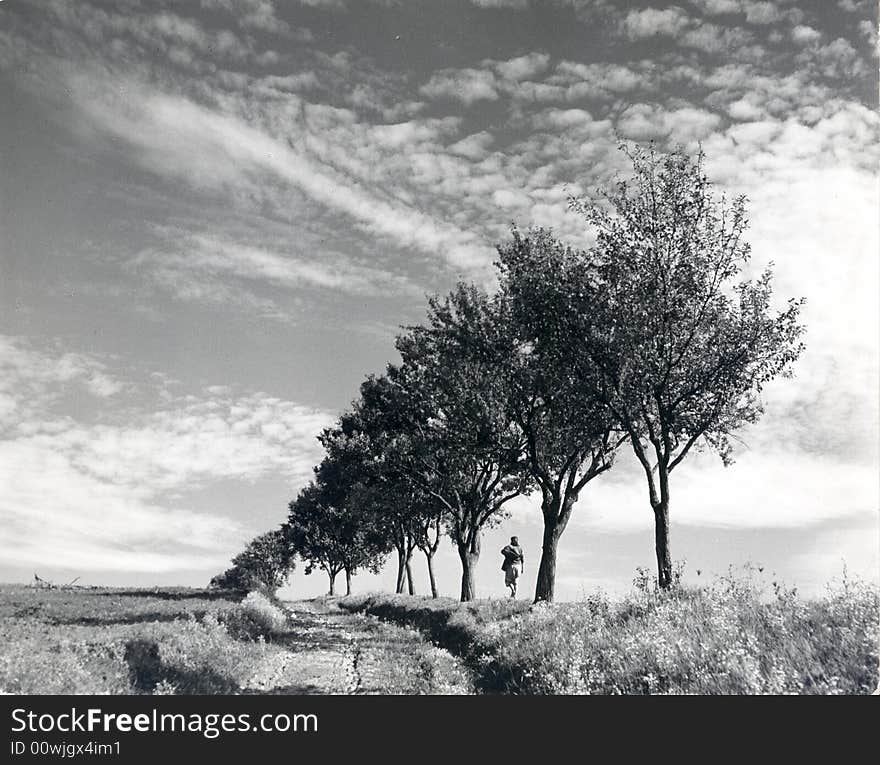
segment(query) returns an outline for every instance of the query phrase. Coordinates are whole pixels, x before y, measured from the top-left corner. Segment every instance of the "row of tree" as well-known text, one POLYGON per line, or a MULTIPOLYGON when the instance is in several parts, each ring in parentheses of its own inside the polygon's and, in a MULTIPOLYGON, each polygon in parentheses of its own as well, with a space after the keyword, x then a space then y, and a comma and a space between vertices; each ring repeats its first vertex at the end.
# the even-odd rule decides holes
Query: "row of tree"
POLYGON ((620 449, 630 449, 643 469, 654 520, 658 583, 665 588, 673 581, 669 536, 670 476, 694 448, 710 447, 730 463, 732 434, 761 415, 761 388, 774 377, 788 375, 802 349, 798 299, 773 307, 770 268, 750 280, 743 277, 749 258, 745 199, 717 197, 705 175, 703 155, 624 148, 632 163, 633 175, 617 181, 595 199, 570 199, 570 206, 593 228, 596 243, 589 249, 570 248, 545 229, 517 230, 498 249, 498 289, 492 294, 462 281, 447 297, 430 299, 425 323, 407 327, 395 342, 401 361, 366 379, 354 404, 319 437, 326 453, 311 482, 289 506, 289 519, 280 532, 290 552, 328 573, 331 583, 344 570, 348 583, 359 568, 378 569, 390 551, 398 553, 398 592, 413 588, 411 557, 418 548, 426 557, 434 596, 433 558, 443 533, 451 538, 461 559, 461 600, 476 597, 475 573, 483 530, 503 519, 508 501, 535 491, 540 497, 545 532, 534 600, 553 601, 558 542, 589 483, 611 469, 620 449))

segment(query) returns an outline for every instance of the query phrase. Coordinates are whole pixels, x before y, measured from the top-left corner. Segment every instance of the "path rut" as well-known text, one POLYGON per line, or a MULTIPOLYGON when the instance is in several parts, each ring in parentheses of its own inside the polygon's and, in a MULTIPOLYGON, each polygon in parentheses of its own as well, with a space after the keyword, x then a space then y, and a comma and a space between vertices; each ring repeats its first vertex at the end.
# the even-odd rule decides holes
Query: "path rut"
POLYGON ((286 607, 295 614, 290 630, 272 642, 286 649, 256 672, 244 693, 278 695, 332 694, 337 695, 378 694, 457 694, 474 692, 470 675, 458 659, 426 642, 417 631, 384 623, 372 618, 340 611, 330 600, 287 602, 286 607))

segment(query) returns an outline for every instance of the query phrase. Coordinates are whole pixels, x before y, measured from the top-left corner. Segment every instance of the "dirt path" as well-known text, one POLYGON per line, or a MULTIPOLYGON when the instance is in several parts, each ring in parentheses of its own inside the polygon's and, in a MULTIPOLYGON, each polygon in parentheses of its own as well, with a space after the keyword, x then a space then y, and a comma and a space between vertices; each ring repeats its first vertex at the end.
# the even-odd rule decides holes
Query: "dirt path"
POLYGON ((286 649, 283 655, 259 669, 245 692, 267 694, 457 694, 473 692, 470 676, 458 660, 446 652, 429 644, 415 631, 381 622, 371 617, 342 612, 331 601, 319 600, 287 602, 286 606, 295 614, 293 628, 276 642, 286 649))

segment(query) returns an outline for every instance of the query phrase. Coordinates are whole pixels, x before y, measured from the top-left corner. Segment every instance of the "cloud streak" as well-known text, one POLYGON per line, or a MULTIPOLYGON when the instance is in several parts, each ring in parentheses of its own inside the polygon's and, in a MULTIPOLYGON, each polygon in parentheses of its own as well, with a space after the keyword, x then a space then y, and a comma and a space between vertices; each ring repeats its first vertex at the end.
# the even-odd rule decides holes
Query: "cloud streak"
POLYGON ((0 508, 6 527, 1 554, 10 565, 44 564, 94 570, 162 571, 213 566, 232 555, 246 532, 240 522, 227 515, 193 512, 180 499, 222 479, 251 483, 267 476, 284 476, 292 487, 306 482, 319 454, 316 434, 331 421, 330 414, 261 393, 235 395, 227 388, 214 388, 172 400, 165 405, 140 412, 130 410, 115 422, 82 422, 68 415, 52 415, 51 404, 70 381, 84 382, 90 395, 110 395, 104 384, 93 385, 95 369, 105 376, 104 365, 83 355, 55 354, 34 348, 20 339, 3 337, 4 379, 11 383, 5 394, 16 404, 7 414, 0 444, 0 508))

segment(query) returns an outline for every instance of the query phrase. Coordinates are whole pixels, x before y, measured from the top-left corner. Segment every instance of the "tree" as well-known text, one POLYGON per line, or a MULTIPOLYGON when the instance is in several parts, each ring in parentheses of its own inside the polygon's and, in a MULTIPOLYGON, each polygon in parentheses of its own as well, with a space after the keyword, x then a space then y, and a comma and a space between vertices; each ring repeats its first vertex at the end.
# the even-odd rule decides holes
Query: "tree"
POLYGON ((384 519, 375 513, 366 484, 369 479, 368 471, 358 460, 357 455, 335 453, 327 455, 314 470, 322 501, 328 509, 328 519, 333 518, 332 530, 346 576, 346 593, 351 595, 351 577, 361 568, 367 568, 377 573, 389 549, 387 526, 384 519))
POLYGON ((265 533, 254 538, 243 551, 233 558, 231 568, 211 580, 211 586, 243 590, 261 587, 273 592, 283 585, 294 568, 294 556, 283 530, 279 528, 265 533))
POLYGON ((416 487, 422 494, 443 509, 446 524, 462 563, 461 601, 474 599, 476 590, 474 570, 480 554, 481 529, 500 520, 505 503, 529 488, 529 480, 523 464, 524 442, 509 414, 505 376, 497 361, 508 351, 497 320, 498 305, 475 287, 461 284, 446 299, 430 299, 427 325, 410 327, 396 342, 403 363, 388 366, 386 375, 369 377, 361 386, 361 397, 355 405, 353 435, 366 437, 373 460, 387 479, 416 487))
POLYGON ((542 554, 538 570, 535 602, 554 600, 557 545, 586 484, 612 467, 615 451, 627 436, 619 432, 615 419, 597 392, 597 370, 580 358, 582 352, 579 322, 569 318, 589 308, 582 299, 580 289, 587 263, 583 253, 571 250, 543 229, 534 229, 524 236, 514 228, 511 240, 498 247, 500 292, 509 309, 505 314, 515 351, 500 361, 508 371, 513 391, 510 400, 512 414, 525 439, 528 469, 541 491, 541 507, 544 523, 542 554))
MULTIPOLYGON (((411 595, 416 594, 410 559, 415 549, 421 549, 426 556, 432 594, 436 598, 436 581, 433 569, 433 557, 439 545, 443 507, 419 489, 406 473, 386 470, 389 461, 379 459, 370 452, 371 444, 365 434, 365 425, 356 412, 350 411, 342 415, 336 425, 323 431, 319 438, 327 451, 328 459, 343 467, 347 477, 357 476, 359 496, 357 502, 377 515, 373 522, 384 530, 398 554, 397 593, 403 593, 407 587, 411 595)), ((391 426, 390 418, 385 418, 385 424, 391 426)))
POLYGON ((382 537, 397 550, 398 568, 396 583, 396 593, 403 593, 409 578, 410 594, 414 594, 410 564, 412 554, 415 547, 414 520, 410 518, 413 509, 404 482, 394 480, 383 474, 378 463, 370 453, 369 442, 362 434, 357 415, 352 412, 345 412, 333 427, 324 429, 318 437, 327 452, 326 463, 336 466, 335 482, 351 484, 357 488, 348 489, 357 495, 353 502, 372 513, 367 521, 375 527, 377 535, 382 537))
POLYGON ((440 541, 443 535, 443 522, 445 511, 442 505, 428 498, 420 507, 416 517, 417 523, 415 538, 416 545, 425 555, 432 598, 436 599, 439 595, 433 563, 434 557, 439 547, 440 541))
POLYGON ((413 503, 413 492, 403 485, 377 480, 361 487, 361 499, 375 516, 374 521, 397 552, 398 565, 395 592, 401 595, 407 588, 410 595, 415 595, 415 587, 412 574, 411 559, 416 547, 417 520, 413 503))
POLYGON ((254 589, 256 585, 248 573, 234 566, 211 578, 209 587, 227 590, 247 591, 254 589))
POLYGON ((597 242, 581 286, 586 311, 581 314, 583 358, 590 371, 598 370, 599 394, 624 429, 647 479, 649 499, 655 518, 655 547, 660 587, 669 587, 673 578, 669 538, 670 474, 694 448, 708 447, 717 451, 726 465, 732 461, 731 437, 743 425, 756 422, 763 412, 760 396, 764 384, 778 376, 788 376, 804 345, 799 341, 804 329, 798 321, 803 299, 791 299, 777 311, 772 306, 772 265, 756 278, 738 281, 749 260, 749 246, 743 238, 747 225, 745 197, 717 198, 705 174, 703 152, 689 158, 681 149, 665 154, 649 150, 624 148, 632 163, 633 177, 617 181, 599 200, 571 199, 569 205, 597 229, 597 242))
POLYGON ((376 572, 380 568, 387 548, 385 541, 369 523, 369 518, 357 508, 348 504, 333 503, 336 490, 319 481, 314 481, 305 487, 289 506, 290 511, 285 530, 293 550, 307 562, 306 575, 310 574, 315 568, 320 568, 326 572, 329 578, 329 595, 335 595, 335 579, 341 571, 346 571, 346 584, 347 594, 351 594, 351 578, 360 567, 367 567, 376 572))

